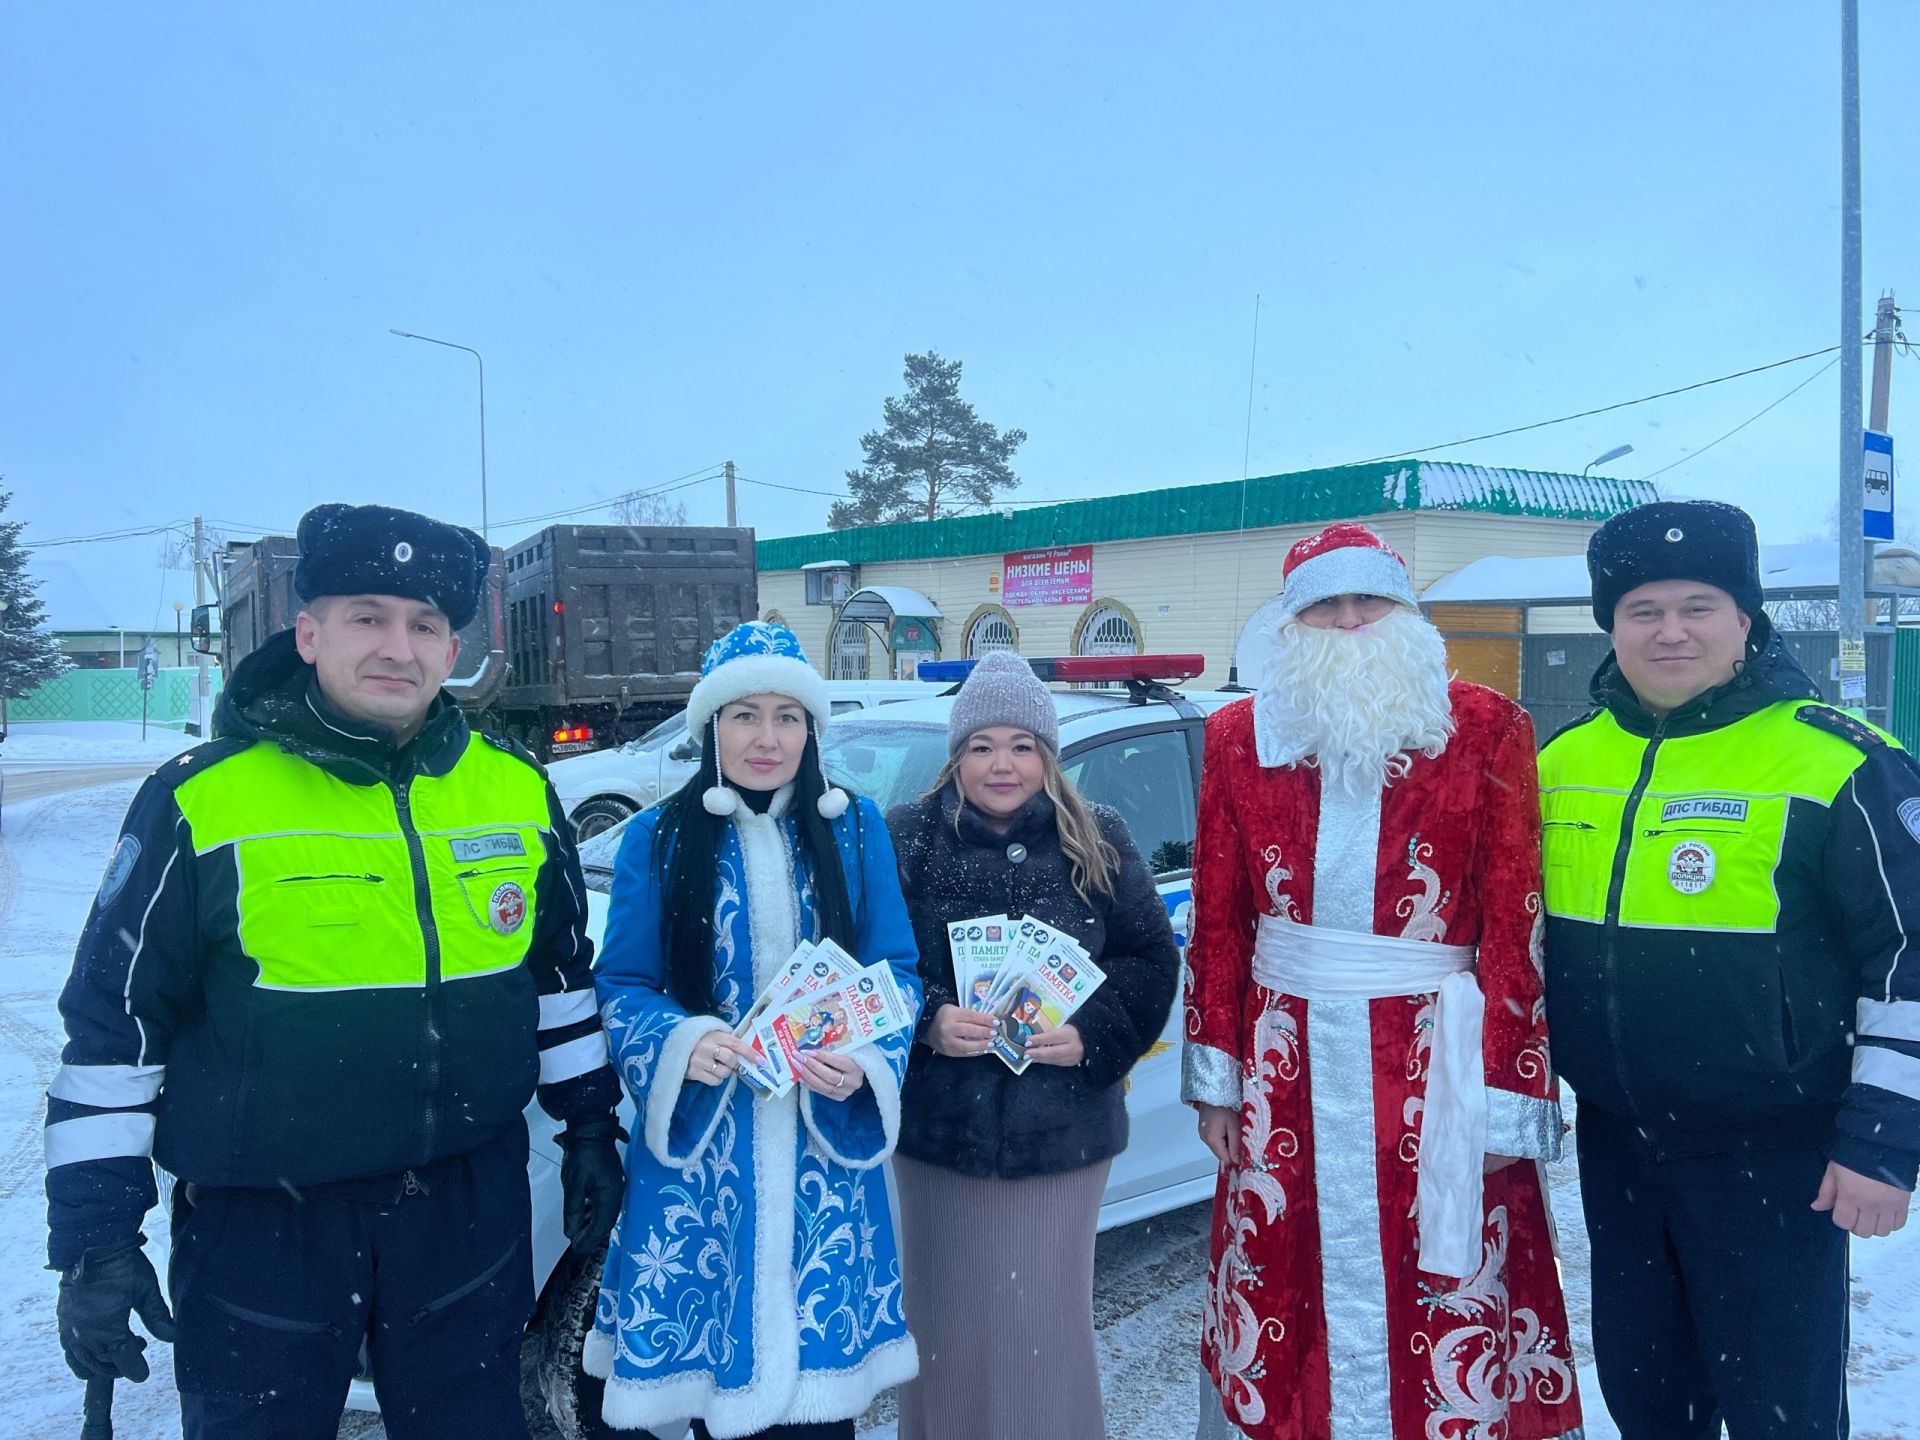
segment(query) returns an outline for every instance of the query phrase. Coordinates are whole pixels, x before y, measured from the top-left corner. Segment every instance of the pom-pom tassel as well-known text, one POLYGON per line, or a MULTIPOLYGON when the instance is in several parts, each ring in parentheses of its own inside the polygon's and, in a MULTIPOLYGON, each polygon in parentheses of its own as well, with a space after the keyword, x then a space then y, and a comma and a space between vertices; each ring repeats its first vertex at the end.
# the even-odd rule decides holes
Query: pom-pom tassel
POLYGON ((837 787, 830 787, 822 793, 817 802, 817 809, 822 818, 831 821, 837 819, 846 812, 849 804, 848 794, 842 789, 837 787))
POLYGON ((720 817, 730 816, 736 812, 738 799, 731 787, 717 785, 704 790, 702 798, 703 808, 710 814, 720 817))

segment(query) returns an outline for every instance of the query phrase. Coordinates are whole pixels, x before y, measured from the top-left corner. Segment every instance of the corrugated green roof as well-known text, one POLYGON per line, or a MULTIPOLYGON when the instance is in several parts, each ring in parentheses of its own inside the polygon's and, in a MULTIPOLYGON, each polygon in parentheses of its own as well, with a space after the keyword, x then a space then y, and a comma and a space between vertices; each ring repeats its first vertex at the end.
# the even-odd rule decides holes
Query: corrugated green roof
POLYGON ((757 543, 757 565, 763 571, 792 569, 829 559, 858 564, 1021 551, 1060 545, 1107 542, 1318 522, 1413 510, 1461 510, 1509 516, 1600 520, 1655 497, 1653 487, 1644 481, 1408 460, 1383 464, 1338 467, 1202 485, 1169 488, 1018 510, 1009 517, 999 512, 762 540, 757 543))

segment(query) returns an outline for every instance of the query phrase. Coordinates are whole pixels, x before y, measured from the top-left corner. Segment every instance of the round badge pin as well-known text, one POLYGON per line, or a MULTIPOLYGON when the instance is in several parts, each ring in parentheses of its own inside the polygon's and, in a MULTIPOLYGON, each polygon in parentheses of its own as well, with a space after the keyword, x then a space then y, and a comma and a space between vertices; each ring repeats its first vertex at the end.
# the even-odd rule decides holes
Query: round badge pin
POLYGON ((1713 883, 1716 866, 1716 856, 1711 847, 1703 842, 1690 840, 1678 844, 1670 854, 1668 866, 1668 881, 1677 892, 1690 895, 1701 893, 1713 883))
POLYGON ((526 919, 526 899, 524 889, 516 882, 508 881, 497 886, 490 896, 488 908, 489 923, 496 932, 504 936, 511 935, 520 929, 526 919))
POLYGON ((394 560, 399 563, 408 563, 413 557, 413 548, 409 542, 401 541, 395 545, 392 552, 394 560))

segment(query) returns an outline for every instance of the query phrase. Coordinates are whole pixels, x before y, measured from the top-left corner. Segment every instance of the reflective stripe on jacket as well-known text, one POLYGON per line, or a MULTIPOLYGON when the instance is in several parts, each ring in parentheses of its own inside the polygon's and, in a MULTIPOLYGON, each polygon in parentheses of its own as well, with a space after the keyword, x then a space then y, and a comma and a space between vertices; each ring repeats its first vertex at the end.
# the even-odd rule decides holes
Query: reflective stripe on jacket
POLYGON ((1659 1147, 1673 1153, 1706 1152, 1794 1136, 1832 1136, 1833 1156, 1851 1168, 1911 1188, 1920 1140, 1920 962, 1907 938, 1920 935, 1920 770, 1891 737, 1805 696, 1805 678, 1771 640, 1745 680, 1684 713, 1653 721, 1604 667, 1595 688, 1606 707, 1557 735, 1541 754, 1549 1027, 1556 1067, 1582 1101, 1637 1122, 1659 1147), (1789 679, 1768 691, 1769 660, 1789 679))
POLYGON ((476 734, 445 700, 403 749, 327 707, 288 636, 277 636, 240 666, 222 703, 226 735, 163 765, 135 796, 59 1000, 69 1039, 48 1093, 46 1148, 51 1263, 64 1269, 89 1248, 129 1241, 154 1199, 153 1161, 197 1184, 301 1187, 389 1176, 482 1145, 519 1119, 536 1086, 543 1108, 560 1121, 607 1117, 619 1099, 594 998, 585 891, 568 825, 537 762, 510 742, 476 734))

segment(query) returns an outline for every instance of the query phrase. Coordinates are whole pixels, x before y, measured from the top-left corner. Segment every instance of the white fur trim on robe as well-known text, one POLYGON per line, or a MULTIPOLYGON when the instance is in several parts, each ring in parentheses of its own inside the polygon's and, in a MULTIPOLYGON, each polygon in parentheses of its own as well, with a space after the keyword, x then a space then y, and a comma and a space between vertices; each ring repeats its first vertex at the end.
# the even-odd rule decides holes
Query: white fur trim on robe
MULTIPOLYGON (((652 1086, 648 1089, 644 1118, 644 1139, 649 1150, 662 1165, 682 1167, 696 1163, 717 1129, 729 1097, 723 1094, 695 1145, 684 1155, 673 1154, 670 1148, 671 1123, 680 1099, 689 1083, 686 1072, 695 1045, 704 1035, 730 1029, 719 1017, 704 1015, 689 1016, 675 1025, 664 1042, 652 1086)), ((726 1090, 740 1083, 737 1071, 731 1072, 722 1089, 726 1090)))
POLYGON ((900 1115, 900 1087, 887 1058, 871 1046, 852 1052, 852 1057, 863 1072, 880 1120, 883 1144, 872 1156, 856 1157, 843 1154, 820 1121, 827 1113, 818 1107, 829 1106, 850 1111, 869 1102, 858 1089, 843 1100, 834 1100, 803 1089, 800 1093, 801 1113, 813 1141, 826 1156, 838 1164, 852 1170, 868 1170, 883 1164, 893 1153, 898 1138, 900 1115))

